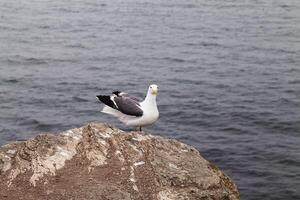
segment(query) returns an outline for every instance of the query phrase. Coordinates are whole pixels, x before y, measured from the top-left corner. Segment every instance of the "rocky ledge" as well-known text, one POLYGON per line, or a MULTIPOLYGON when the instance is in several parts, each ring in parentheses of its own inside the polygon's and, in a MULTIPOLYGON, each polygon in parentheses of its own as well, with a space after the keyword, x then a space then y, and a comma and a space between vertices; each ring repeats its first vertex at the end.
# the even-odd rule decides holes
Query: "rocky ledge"
POLYGON ((56 135, 48 134, 39 135, 28 141, 9 144, 0 148, 0 200, 7 200, 25 199, 32 200, 60 200, 64 199, 81 200, 85 199, 92 200, 190 200, 198 199, 229 200, 239 199, 239 194, 235 184, 215 166, 204 159, 195 148, 172 139, 168 139, 139 132, 125 132, 105 124, 97 123, 91 123, 81 127, 66 131, 56 135))

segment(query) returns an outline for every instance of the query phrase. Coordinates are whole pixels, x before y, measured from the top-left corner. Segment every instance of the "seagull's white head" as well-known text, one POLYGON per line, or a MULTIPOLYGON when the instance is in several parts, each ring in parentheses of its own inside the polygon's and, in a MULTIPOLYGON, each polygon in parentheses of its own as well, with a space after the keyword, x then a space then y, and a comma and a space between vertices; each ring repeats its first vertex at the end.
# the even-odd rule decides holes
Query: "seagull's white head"
POLYGON ((151 94, 151 95, 156 96, 158 93, 158 86, 154 84, 150 85, 149 88, 148 92, 152 93, 151 94))

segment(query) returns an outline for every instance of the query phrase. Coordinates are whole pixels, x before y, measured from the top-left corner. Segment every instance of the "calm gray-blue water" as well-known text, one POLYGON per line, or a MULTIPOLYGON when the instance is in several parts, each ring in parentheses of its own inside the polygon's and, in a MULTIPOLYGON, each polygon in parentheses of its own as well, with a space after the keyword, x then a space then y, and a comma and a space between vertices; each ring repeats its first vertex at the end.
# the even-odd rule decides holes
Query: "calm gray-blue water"
POLYGON ((115 89, 123 90, 143 98, 150 83, 155 83, 159 85, 158 103, 160 112, 160 120, 146 131, 175 139, 195 146, 205 158, 216 164, 230 176, 237 183, 242 199, 252 200, 263 199, 300 199, 300 2, 296 0, 275 1, 267 0, 222 1, 218 0, 114 0, 24 0, 20 1, 0 0, 0 144, 27 139, 41 132, 56 132, 81 125, 86 122, 93 121, 107 122, 124 129, 129 130, 112 117, 99 113, 102 107, 97 101, 95 95, 108 94, 115 89))

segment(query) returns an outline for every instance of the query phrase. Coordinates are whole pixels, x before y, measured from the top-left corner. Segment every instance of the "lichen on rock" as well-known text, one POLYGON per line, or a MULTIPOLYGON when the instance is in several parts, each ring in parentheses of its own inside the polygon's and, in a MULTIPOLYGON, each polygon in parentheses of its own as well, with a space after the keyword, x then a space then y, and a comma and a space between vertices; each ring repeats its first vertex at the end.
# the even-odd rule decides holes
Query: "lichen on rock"
POLYGON ((232 180, 211 163, 202 158, 200 154, 195 148, 171 139, 166 139, 141 132, 124 132, 107 124, 97 123, 90 123, 82 127, 66 131, 56 135, 47 134, 38 136, 28 141, 9 144, 0 148, 0 199, 48 199, 74 199, 78 200, 109 199, 115 200, 120 199, 166 200, 195 199, 227 199, 234 200, 239 199, 239 194, 236 186, 232 180))

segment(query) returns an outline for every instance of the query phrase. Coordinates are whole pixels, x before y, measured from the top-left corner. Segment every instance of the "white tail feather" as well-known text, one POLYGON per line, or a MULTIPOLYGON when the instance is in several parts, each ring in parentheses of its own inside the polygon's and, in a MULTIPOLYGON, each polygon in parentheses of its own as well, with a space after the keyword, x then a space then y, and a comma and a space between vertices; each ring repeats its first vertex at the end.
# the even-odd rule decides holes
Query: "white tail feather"
POLYGON ((120 117, 120 114, 123 114, 118 111, 110 107, 105 105, 102 110, 101 112, 112 115, 116 117, 120 117))

